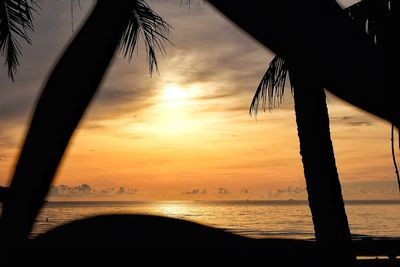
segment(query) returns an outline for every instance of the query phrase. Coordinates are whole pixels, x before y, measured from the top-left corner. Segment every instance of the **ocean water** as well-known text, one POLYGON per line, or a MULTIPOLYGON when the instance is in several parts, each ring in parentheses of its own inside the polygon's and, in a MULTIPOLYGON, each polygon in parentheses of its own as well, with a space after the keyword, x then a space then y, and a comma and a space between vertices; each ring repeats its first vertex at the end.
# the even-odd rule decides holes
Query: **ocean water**
MULTIPOLYGON (((306 201, 217 201, 213 202, 193 201, 122 202, 50 202, 45 205, 38 218, 33 231, 33 235, 37 235, 57 226, 74 220, 101 214, 146 214, 159 215, 183 219, 225 229, 235 233, 255 238, 270 237, 282 237, 308 239, 314 238, 312 221, 310 211, 306 201)), ((380 237, 400 237, 400 201, 369 201, 350 201, 346 203, 346 209, 352 234, 380 237)))

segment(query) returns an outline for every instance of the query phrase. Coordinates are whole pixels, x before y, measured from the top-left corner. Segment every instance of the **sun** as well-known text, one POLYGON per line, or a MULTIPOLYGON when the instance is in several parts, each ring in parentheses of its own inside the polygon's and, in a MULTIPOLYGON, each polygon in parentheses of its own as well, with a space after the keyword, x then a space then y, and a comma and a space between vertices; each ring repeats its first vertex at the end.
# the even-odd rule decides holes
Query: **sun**
POLYGON ((178 83, 167 83, 162 86, 158 97, 159 102, 152 107, 152 111, 156 112, 156 116, 153 116, 156 127, 153 130, 163 135, 176 135, 193 130, 194 121, 191 115, 195 107, 194 103, 196 103, 196 98, 198 94, 198 88, 192 85, 185 87, 180 86, 178 83))
POLYGON ((175 84, 169 84, 165 86, 163 92, 163 100, 169 102, 173 102, 180 101, 188 97, 187 92, 182 88, 175 84))

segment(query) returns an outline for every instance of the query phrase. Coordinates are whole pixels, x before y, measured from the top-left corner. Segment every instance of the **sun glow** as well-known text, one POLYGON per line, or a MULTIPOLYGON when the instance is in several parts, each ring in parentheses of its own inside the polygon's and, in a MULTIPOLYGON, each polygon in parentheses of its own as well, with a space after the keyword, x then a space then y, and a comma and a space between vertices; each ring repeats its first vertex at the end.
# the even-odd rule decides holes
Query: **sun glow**
POLYGON ((184 99, 188 98, 188 92, 186 91, 182 88, 175 84, 169 84, 164 87, 163 96, 163 100, 169 102, 175 102, 180 101, 184 99))
MULTIPOLYGON (((159 136, 171 138, 173 136, 179 137, 180 142, 183 140, 182 135, 187 134, 196 130, 197 122, 193 114, 196 112, 197 104, 197 98, 201 91, 199 85, 189 85, 185 87, 181 86, 177 83, 168 82, 161 85, 159 92, 155 97, 156 101, 156 104, 150 107, 143 115, 147 118, 145 123, 144 121, 140 127, 140 130, 146 129, 147 132, 155 134, 159 136)), ((138 132, 137 124, 129 126, 129 131, 138 132)), ((173 139, 169 139, 170 142, 173 139)))

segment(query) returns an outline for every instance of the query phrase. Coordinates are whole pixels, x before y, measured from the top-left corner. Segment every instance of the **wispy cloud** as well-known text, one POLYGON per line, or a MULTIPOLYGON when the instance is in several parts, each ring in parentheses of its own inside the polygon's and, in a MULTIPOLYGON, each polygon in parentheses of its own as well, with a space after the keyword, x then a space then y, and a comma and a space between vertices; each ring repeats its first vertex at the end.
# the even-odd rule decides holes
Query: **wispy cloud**
POLYGON ((337 124, 349 126, 355 126, 353 127, 362 126, 369 126, 374 125, 374 122, 371 120, 367 120, 366 121, 365 116, 344 116, 338 117, 334 116, 330 118, 330 122, 333 124, 337 124))
MULTIPOLYGON (((149 76, 143 46, 139 45, 140 50, 130 63, 117 55, 96 97, 87 112, 74 138, 57 178, 57 183, 80 185, 57 189, 60 196, 125 195, 136 188, 159 192, 172 187, 180 197, 199 196, 205 186, 207 194, 203 197, 229 198, 237 195, 250 197, 257 192, 267 192, 284 197, 292 198, 306 193, 297 191, 293 185, 303 176, 293 104, 293 99, 288 90, 283 104, 267 114, 259 113, 257 120, 248 116, 248 109, 255 90, 273 56, 270 52, 239 30, 207 4, 193 5, 189 12, 187 6, 179 7, 179 1, 150 1, 150 5, 174 27, 170 37, 174 45, 167 46, 167 55, 159 58, 160 74, 149 76), (167 109, 162 99, 163 91, 168 84, 176 84, 183 90, 195 89, 196 93, 185 99, 184 108, 172 112, 167 109), (79 186, 89 182, 93 192, 88 193, 79 186), (288 185, 292 185, 291 191, 286 190, 288 185)), ((41 87, 58 56, 72 35, 69 1, 43 1, 41 15, 35 19, 37 26, 32 46, 24 47, 20 71, 15 83, 10 82, 5 71, 0 71, 0 185, 8 181, 28 121, 41 87)), ((387 148, 387 132, 380 122, 329 95, 328 103, 331 120, 331 128, 339 170, 345 181, 365 181, 392 174, 392 168, 387 148)), ((82 1, 82 8, 74 14, 76 28, 94 1, 82 1)))
POLYGON ((306 199, 307 197, 307 193, 305 188, 303 187, 295 187, 289 186, 285 188, 279 188, 273 191, 271 191, 268 193, 268 197, 272 199, 276 199, 275 198, 279 199, 283 198, 284 199, 291 198, 302 199, 306 199))
POLYGON ((221 187, 218 189, 218 194, 222 195, 231 194, 231 193, 227 188, 221 187))
POLYGON ((182 194, 189 195, 203 195, 207 194, 207 190, 205 189, 199 189, 195 188, 197 189, 192 189, 191 191, 187 191, 182 194))

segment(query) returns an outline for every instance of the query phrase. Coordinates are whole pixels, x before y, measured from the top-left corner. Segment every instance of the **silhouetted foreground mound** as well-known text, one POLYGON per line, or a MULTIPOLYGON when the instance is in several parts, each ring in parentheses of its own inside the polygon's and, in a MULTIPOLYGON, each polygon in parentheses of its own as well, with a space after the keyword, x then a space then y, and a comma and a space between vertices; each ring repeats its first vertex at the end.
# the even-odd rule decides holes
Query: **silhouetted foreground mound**
MULTIPOLYGON (((329 264, 321 260, 322 253, 315 242, 305 240, 283 239, 253 239, 230 233, 223 230, 183 220, 157 216, 143 215, 104 215, 76 221, 63 225, 38 236, 23 246, 8 247, 8 261, 12 260, 14 265, 20 260, 24 262, 28 258, 31 264, 53 264, 60 261, 81 266, 88 263, 92 266, 96 264, 112 262, 114 267, 116 263, 130 266, 137 261, 144 261, 148 267, 153 263, 161 261, 165 264, 188 265, 201 263, 213 266, 217 263, 224 265, 241 263, 247 266, 263 265, 268 266, 338 266, 333 258, 329 264)), ((358 262, 358 266, 400 266, 398 261, 373 261, 358 262)), ((356 250, 361 251, 365 246, 359 246, 356 250)), ((371 244, 365 244, 367 248, 371 244)))
POLYGON ((317 266, 318 256, 314 242, 299 240, 271 239, 253 239, 237 235, 218 229, 187 221, 157 216, 137 215, 110 215, 95 217, 72 222, 58 227, 30 241, 27 250, 35 256, 30 258, 44 260, 41 256, 50 255, 55 258, 61 258, 65 261, 71 258, 80 258, 91 259, 92 263, 104 260, 105 255, 119 261, 145 260, 151 262, 160 260, 160 255, 169 255, 178 261, 190 256, 194 262, 211 262, 235 263, 240 262, 255 263, 259 261, 266 262, 280 262, 282 266, 302 263, 313 266, 317 266))

